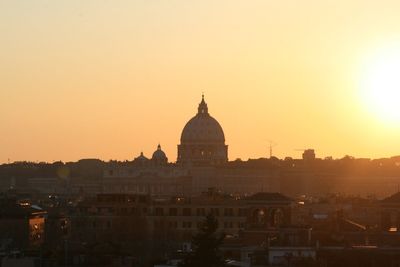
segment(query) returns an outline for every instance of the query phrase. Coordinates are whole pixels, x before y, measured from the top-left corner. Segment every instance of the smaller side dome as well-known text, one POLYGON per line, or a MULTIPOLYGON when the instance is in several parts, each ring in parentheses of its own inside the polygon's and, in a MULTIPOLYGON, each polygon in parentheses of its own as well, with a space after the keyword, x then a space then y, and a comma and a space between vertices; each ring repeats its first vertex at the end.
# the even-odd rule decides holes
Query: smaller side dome
POLYGON ((161 145, 159 144, 156 151, 154 152, 152 156, 152 160, 157 162, 160 163, 167 163, 168 160, 165 153, 161 148, 161 145))

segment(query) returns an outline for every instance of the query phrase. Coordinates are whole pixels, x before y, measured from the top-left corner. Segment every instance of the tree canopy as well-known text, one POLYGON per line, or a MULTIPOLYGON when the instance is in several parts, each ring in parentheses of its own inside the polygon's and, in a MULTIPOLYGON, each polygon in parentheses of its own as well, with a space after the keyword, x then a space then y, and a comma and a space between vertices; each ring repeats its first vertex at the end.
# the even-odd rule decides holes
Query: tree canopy
POLYGON ((199 233, 193 236, 192 243, 192 251, 187 254, 182 263, 180 267, 221 267, 225 266, 225 263, 222 254, 219 249, 222 243, 224 238, 224 234, 217 234, 218 223, 217 219, 210 213, 206 218, 200 229, 199 233))

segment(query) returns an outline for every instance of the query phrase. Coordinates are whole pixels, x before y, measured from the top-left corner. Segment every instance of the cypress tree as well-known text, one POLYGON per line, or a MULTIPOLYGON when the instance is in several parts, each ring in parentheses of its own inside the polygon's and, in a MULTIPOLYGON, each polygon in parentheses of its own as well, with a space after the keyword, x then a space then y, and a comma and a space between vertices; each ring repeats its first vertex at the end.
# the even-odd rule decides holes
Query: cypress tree
POLYGON ((208 214, 206 218, 200 229, 199 233, 192 237, 192 251, 187 254, 180 266, 183 267, 221 267, 226 266, 219 248, 222 243, 224 238, 224 234, 219 235, 216 233, 218 226, 218 221, 212 214, 208 214))

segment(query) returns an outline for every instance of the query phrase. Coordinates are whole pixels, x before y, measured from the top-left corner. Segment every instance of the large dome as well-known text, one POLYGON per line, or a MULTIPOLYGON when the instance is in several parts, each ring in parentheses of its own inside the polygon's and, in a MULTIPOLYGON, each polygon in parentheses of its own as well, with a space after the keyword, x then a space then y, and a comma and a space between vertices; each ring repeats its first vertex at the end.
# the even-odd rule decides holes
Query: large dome
POLYGON ((223 130, 218 121, 209 115, 207 105, 204 100, 204 95, 198 108, 198 112, 195 117, 194 117, 188 121, 183 130, 181 136, 181 143, 224 143, 225 139, 223 130))
POLYGON ((182 132, 181 139, 181 143, 188 143, 186 142, 195 143, 201 143, 218 142, 224 143, 225 139, 223 130, 217 120, 212 117, 208 114, 198 114, 187 122, 182 132))
POLYGON ((177 162, 187 166, 199 165, 220 164, 226 162, 228 159, 228 147, 225 143, 225 139, 223 130, 218 121, 209 115, 207 105, 204 100, 204 96, 203 94, 201 103, 199 105, 197 115, 188 121, 183 130, 181 136, 181 141, 178 147, 178 157, 177 162))

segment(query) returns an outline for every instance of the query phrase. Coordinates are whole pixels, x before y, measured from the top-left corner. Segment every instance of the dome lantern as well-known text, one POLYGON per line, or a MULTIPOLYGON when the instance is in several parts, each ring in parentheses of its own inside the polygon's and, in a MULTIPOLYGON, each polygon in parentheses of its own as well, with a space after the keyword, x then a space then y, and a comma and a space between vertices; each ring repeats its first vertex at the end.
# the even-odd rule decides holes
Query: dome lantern
POLYGON ((202 94, 202 100, 199 105, 198 110, 198 114, 207 114, 208 116, 208 107, 204 99, 204 94, 202 94))

